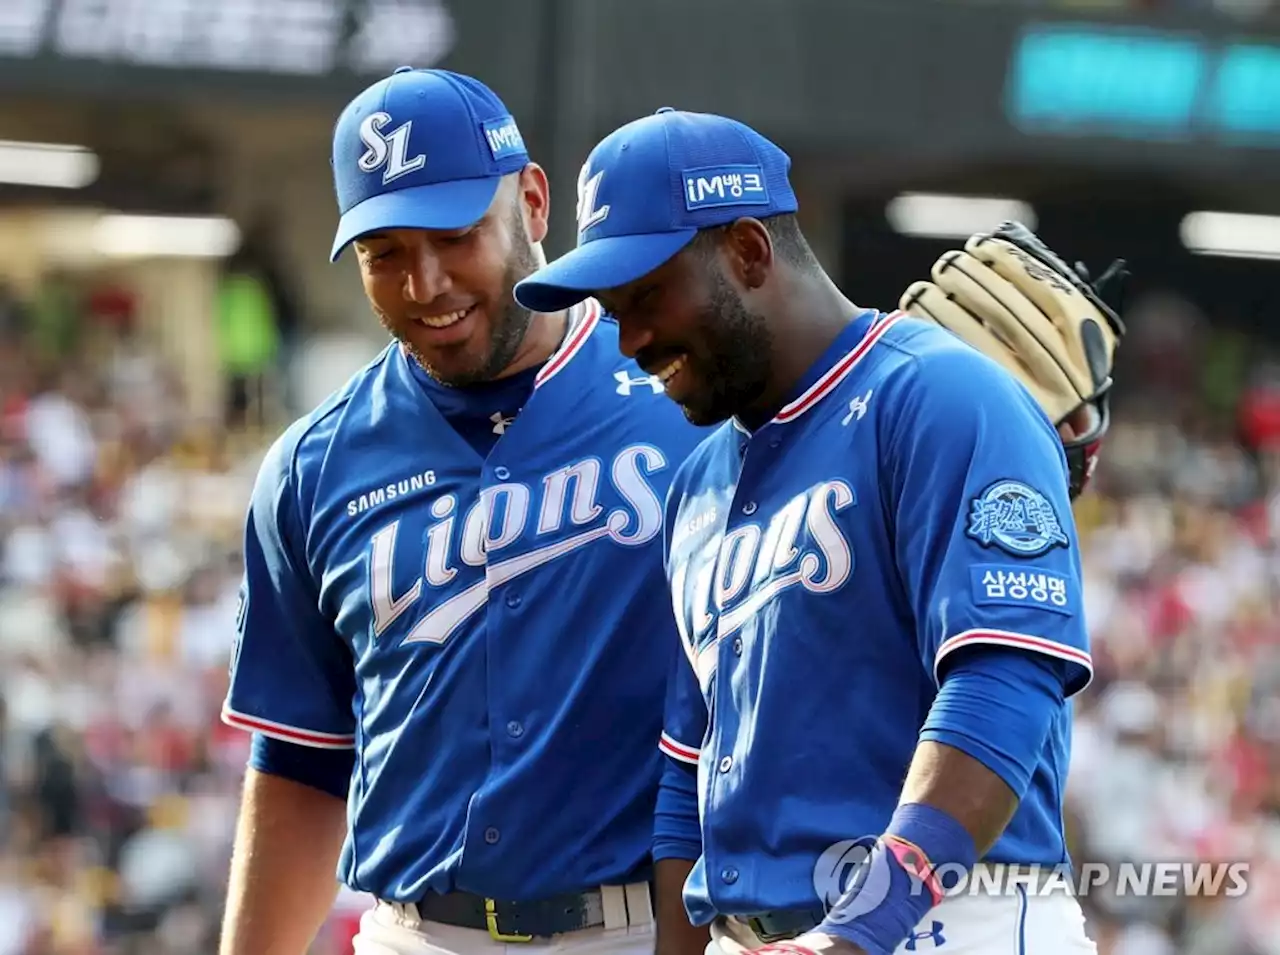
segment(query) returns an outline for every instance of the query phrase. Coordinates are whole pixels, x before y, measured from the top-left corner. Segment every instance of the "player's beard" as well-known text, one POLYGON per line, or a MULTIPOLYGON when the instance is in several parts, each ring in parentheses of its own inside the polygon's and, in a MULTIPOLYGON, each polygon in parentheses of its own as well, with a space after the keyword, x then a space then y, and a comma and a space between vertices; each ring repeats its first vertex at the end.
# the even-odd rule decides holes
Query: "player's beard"
POLYGON ((704 387, 690 396, 681 406, 686 418, 696 426, 710 426, 747 411, 767 389, 773 340, 764 318, 749 310, 718 266, 713 269, 708 303, 698 314, 695 322, 700 340, 688 351, 694 373, 701 379, 704 387))
POLYGON ((513 238, 513 248, 504 274, 502 290, 498 300, 504 303, 500 312, 492 316, 485 351, 470 367, 443 369, 432 363, 431 358, 400 332, 386 314, 375 306, 374 310, 382 324, 405 348, 424 370, 441 384, 451 387, 464 387, 496 379, 515 359, 532 323, 532 313, 518 304, 513 295, 514 286, 540 267, 533 244, 530 240, 518 204, 513 204, 511 227, 513 238))

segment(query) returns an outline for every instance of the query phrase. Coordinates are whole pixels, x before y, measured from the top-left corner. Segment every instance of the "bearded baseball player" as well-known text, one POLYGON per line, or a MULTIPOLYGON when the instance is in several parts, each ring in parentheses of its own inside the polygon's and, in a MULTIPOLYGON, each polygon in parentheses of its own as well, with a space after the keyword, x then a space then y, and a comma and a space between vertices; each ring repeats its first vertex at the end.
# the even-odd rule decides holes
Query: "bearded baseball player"
MULTIPOLYGON (((304 955, 335 900, 336 879, 377 898, 354 942, 358 955, 498 952, 517 942, 571 953, 650 953, 654 945, 651 847, 655 801, 665 758, 652 745, 661 728, 667 678, 679 645, 665 590, 661 551, 663 500, 676 468, 703 435, 618 346, 618 328, 590 302, 539 315, 514 303, 512 286, 540 265, 549 205, 546 175, 528 156, 516 122, 496 95, 477 80, 445 71, 404 69, 368 88, 345 107, 334 128, 332 162, 340 219, 331 255, 352 249, 370 305, 394 340, 378 357, 274 443, 257 478, 245 534, 246 577, 225 720, 256 734, 237 831, 221 955, 304 955)), ((664 918, 688 933, 678 872, 664 918)))
POLYGON ((654 856, 689 861, 684 900, 693 923, 710 926, 710 952, 888 953, 942 947, 959 955, 999 952, 1039 955, 1093 951, 1078 902, 1067 893, 1044 894, 1029 873, 1068 862, 1061 815, 1072 719, 1068 700, 1090 682, 1091 661, 1081 605, 1079 551, 1070 502, 1106 425, 1105 396, 1120 323, 1089 283, 1021 227, 1009 226, 948 255, 903 300, 920 318, 859 307, 846 299, 816 260, 799 229, 787 154, 750 128, 727 118, 664 109, 609 134, 591 153, 581 178, 588 184, 577 248, 516 285, 516 300, 538 312, 573 307, 593 294, 618 321, 622 351, 659 379, 693 425, 719 427, 680 466, 667 500, 664 536, 667 577, 685 654, 671 684, 661 748, 670 757, 659 798, 654 856), (957 885, 980 868, 996 886, 987 893, 961 893, 957 885))

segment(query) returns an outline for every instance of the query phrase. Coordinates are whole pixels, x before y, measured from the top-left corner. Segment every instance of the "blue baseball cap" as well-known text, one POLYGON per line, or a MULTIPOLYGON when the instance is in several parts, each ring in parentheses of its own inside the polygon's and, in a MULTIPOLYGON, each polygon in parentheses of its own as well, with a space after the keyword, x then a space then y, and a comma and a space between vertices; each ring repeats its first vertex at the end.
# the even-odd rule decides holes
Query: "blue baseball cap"
POLYGON ((664 109, 616 129, 592 150, 578 180, 578 239, 576 248, 516 284, 515 297, 522 306, 543 313, 560 311, 581 301, 595 291, 612 288, 636 280, 665 263, 688 244, 700 230, 730 223, 744 216, 760 218, 795 212, 799 206, 788 178, 790 159, 778 146, 740 122, 717 115, 664 109))
POLYGON ((366 89, 346 106, 335 124, 331 159, 340 220, 330 256, 334 262, 349 243, 367 233, 392 228, 455 229, 471 226, 487 212, 503 176, 520 171, 530 160, 514 119, 498 96, 479 80, 445 70, 403 67, 366 89))

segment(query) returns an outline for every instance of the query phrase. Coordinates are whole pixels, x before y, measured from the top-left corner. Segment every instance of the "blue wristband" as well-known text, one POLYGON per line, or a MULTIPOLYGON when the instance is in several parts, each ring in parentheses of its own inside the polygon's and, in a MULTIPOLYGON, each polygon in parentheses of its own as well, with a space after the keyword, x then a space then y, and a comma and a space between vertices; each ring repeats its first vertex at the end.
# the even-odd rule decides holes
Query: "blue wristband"
POLYGON ((957 881, 960 873, 969 871, 977 861, 976 847, 970 834, 949 814, 934 807, 919 803, 899 806, 883 836, 875 841, 856 875, 852 886, 834 905, 816 931, 838 936, 858 945, 871 955, 892 955, 903 942, 912 936, 916 926, 953 886, 945 883, 957 881), (955 874, 957 879, 941 878, 939 870, 955 874))

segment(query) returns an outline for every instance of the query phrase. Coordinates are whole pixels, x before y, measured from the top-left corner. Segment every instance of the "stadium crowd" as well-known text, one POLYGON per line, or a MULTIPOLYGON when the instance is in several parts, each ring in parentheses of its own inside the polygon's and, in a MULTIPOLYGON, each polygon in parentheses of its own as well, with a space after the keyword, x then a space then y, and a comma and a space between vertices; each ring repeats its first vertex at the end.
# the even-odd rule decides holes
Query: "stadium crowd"
MULTIPOLYGON (((247 493, 270 431, 186 414, 183 387, 133 324, 127 296, 65 286, 30 302, 0 292, 0 955, 213 955, 247 739, 219 723, 237 602, 239 538, 247 493)), ((1244 898, 1135 898, 1098 890, 1085 901, 1102 955, 1280 955, 1280 465, 1280 393, 1256 343, 1216 330, 1184 303, 1166 298, 1137 307, 1121 365, 1115 424, 1093 491, 1080 505, 1087 608, 1094 636, 1095 681, 1078 702, 1069 823, 1078 861, 1247 861, 1251 866, 1244 898)), ((338 918, 314 955, 347 955, 350 923, 338 918)))
POLYGON ((266 435, 186 415, 182 384, 134 326, 131 304, 118 290, 61 284, 25 302, 0 294, 0 955, 199 955, 212 952, 248 739, 217 720, 226 685, 239 582, 239 543, 245 503, 266 435))

